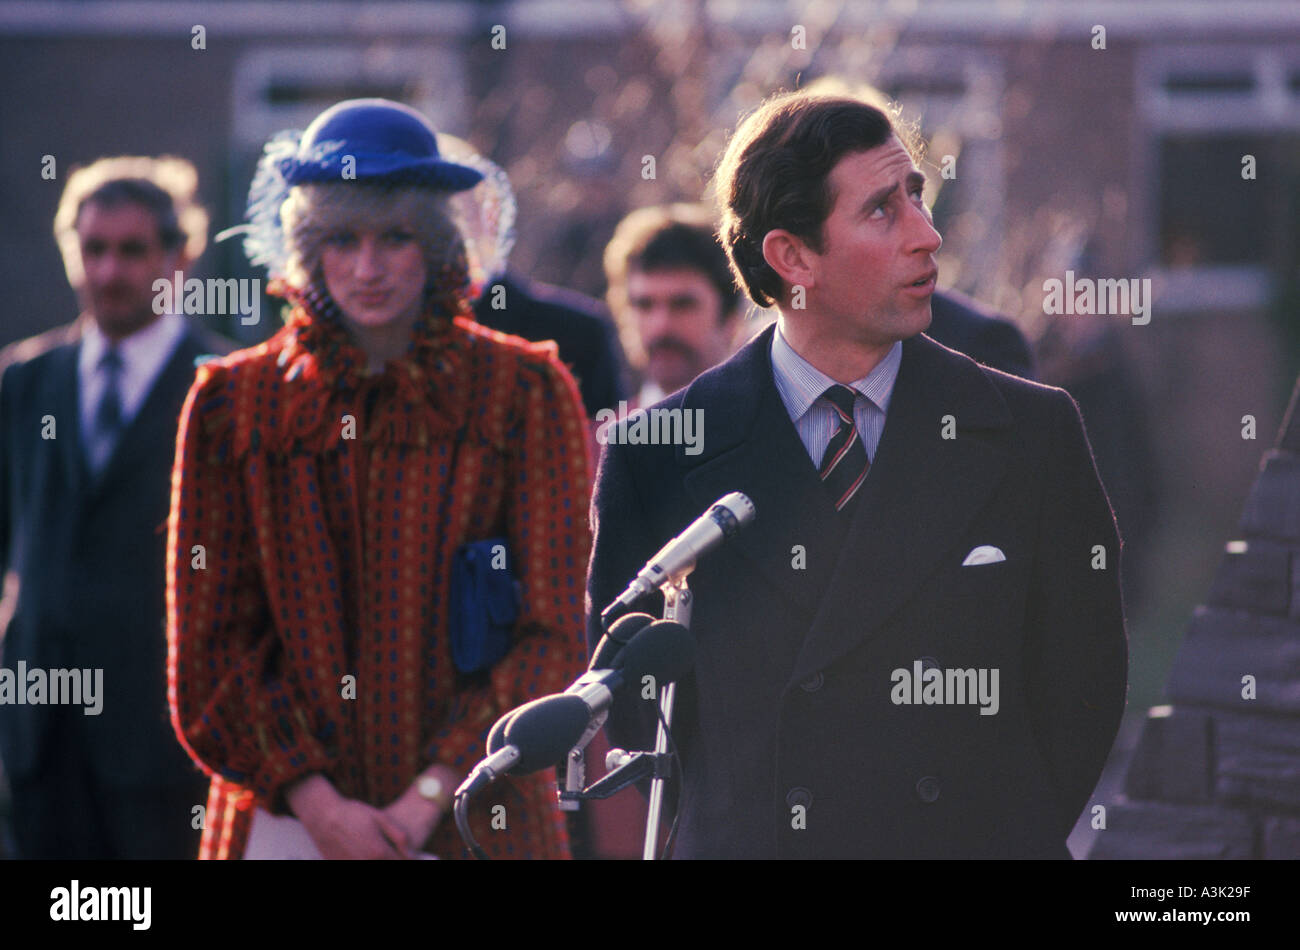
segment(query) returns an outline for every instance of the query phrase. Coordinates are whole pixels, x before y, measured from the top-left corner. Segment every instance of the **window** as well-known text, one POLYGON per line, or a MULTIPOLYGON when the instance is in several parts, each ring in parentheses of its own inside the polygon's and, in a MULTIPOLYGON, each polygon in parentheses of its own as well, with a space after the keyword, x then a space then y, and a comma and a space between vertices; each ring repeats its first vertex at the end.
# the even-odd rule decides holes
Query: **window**
POLYGON ((1145 159, 1139 171, 1148 182, 1143 255, 1163 277, 1166 305, 1191 309, 1203 307, 1262 306, 1271 298, 1274 278, 1294 279, 1300 259, 1300 50, 1265 46, 1222 44, 1214 46, 1154 47, 1143 54, 1138 71, 1139 111, 1149 131, 1145 159))

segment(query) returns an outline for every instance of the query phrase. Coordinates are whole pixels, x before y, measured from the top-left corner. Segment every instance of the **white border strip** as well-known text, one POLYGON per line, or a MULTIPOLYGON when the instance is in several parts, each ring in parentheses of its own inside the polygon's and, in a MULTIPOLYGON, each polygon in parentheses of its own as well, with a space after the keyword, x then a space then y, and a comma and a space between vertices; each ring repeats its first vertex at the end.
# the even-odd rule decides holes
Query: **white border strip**
MULTIPOLYGON (((503 19, 506 26, 528 36, 626 35, 673 14, 674 5, 660 0, 524 0, 493 9, 469 2, 360 2, 356 0, 286 0, 272 3, 249 0, 216 3, 188 0, 6 0, 0 3, 0 35, 174 35, 202 23, 210 33, 268 38, 283 36, 422 34, 463 36, 503 19)), ((1075 32, 1087 39, 1094 24, 1107 26, 1108 41, 1205 33, 1257 36, 1300 42, 1300 4, 1290 0, 1143 0, 920 0, 845 0, 832 29, 859 28, 889 22, 910 32, 989 38, 1059 36, 1075 32)), ((711 22, 741 35, 786 31, 804 19, 820 20, 827 11, 812 0, 708 0, 705 15, 711 22)))

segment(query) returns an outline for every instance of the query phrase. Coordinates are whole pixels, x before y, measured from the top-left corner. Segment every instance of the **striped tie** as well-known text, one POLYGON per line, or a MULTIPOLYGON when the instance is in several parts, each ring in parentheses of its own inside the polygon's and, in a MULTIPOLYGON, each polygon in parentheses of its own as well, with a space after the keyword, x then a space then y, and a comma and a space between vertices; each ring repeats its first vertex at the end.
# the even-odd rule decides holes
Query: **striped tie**
POLYGON ((822 397, 831 403, 839 418, 839 427, 830 440, 819 468, 820 476, 827 488, 837 511, 842 511, 854 496, 866 478, 870 465, 865 448, 856 430, 853 407, 856 395, 855 391, 842 385, 835 385, 826 390, 822 397))

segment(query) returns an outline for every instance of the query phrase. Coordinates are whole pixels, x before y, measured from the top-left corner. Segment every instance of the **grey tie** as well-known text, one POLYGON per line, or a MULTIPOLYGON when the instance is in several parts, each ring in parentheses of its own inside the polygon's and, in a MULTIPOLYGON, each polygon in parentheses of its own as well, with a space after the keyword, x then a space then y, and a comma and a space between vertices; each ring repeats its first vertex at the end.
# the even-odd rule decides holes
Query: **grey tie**
POLYGON ((99 474, 109 459, 122 429, 122 409, 120 387, 120 378, 123 366, 121 356, 116 347, 109 347, 99 361, 99 370, 105 374, 104 390, 94 414, 89 449, 89 460, 94 473, 99 474))

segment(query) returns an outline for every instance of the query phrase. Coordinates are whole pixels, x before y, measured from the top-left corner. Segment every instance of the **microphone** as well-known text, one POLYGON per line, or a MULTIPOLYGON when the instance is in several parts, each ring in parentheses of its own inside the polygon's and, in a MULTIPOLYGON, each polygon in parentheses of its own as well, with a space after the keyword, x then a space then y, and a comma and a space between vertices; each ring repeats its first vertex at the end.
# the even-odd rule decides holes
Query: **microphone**
POLYGON ((602 637, 592 655, 588 670, 610 669, 619 666, 619 656, 626 645, 644 628, 654 622, 655 618, 646 613, 635 612, 623 616, 610 627, 607 634, 602 637))
MULTIPOLYGON (((656 619, 645 613, 632 613, 624 616, 614 623, 610 630, 600 641, 589 664, 588 671, 619 669, 623 664, 622 656, 624 648, 634 637, 656 619)), ((500 750, 506 745, 505 729, 523 707, 515 707, 500 717, 489 732, 486 745, 489 756, 500 750)))
POLYGON ((514 707, 499 718, 490 731, 486 743, 486 748, 489 756, 502 749, 506 743, 504 735, 506 729, 522 707, 514 707))
MULTIPOLYGON (((658 621, 644 625, 617 657, 618 669, 589 670, 564 692, 536 699, 501 717, 488 734, 488 756, 478 764, 455 794, 472 793, 504 773, 525 774, 543 769, 566 758, 570 750, 584 748, 603 723, 603 713, 610 707, 620 686, 626 682, 640 682, 645 675, 654 676, 656 684, 672 682, 693 668, 694 640, 684 626, 672 621, 658 621)), ((637 627, 636 617, 625 627, 637 627)))
MULTIPOLYGON (((645 676, 651 676, 657 684, 673 682, 690 671, 694 660, 694 641, 687 629, 675 621, 657 620, 643 626, 616 657, 615 668, 590 670, 573 683, 564 694, 579 697, 589 709, 593 717, 607 710, 613 702, 615 694, 624 683, 641 682, 645 676)), ((619 619, 620 624, 627 620, 639 622, 641 614, 619 619)))
MULTIPOLYGON (((631 613, 622 617, 611 626, 608 633, 602 637, 593 653, 588 672, 610 669, 621 669, 625 664, 625 648, 633 639, 656 620, 647 613, 631 613)), ((570 796, 562 794, 559 806, 562 810, 573 811, 579 808, 578 794, 584 790, 586 769, 584 751, 604 724, 607 714, 603 709, 595 709, 592 713, 588 728, 568 755, 562 789, 570 796)), ((609 693, 612 701, 613 689, 609 693)))
POLYGON ((639 598, 668 583, 673 583, 690 574, 701 557, 743 526, 753 521, 756 513, 752 502, 744 493, 732 492, 720 499, 684 531, 665 545, 641 570, 622 594, 601 613, 602 623, 608 626, 611 617, 619 608, 628 607, 639 598))
POLYGON ((533 701, 518 708, 498 722, 507 721, 501 735, 504 745, 479 763, 456 791, 455 796, 471 796, 504 773, 526 774, 537 771, 562 760, 587 729, 591 712, 579 696, 566 694, 554 694, 533 701))
MULTIPOLYGON (((584 751, 604 725, 611 707, 624 683, 633 688, 650 675, 656 695, 662 684, 673 682, 691 670, 694 659, 694 640, 684 626, 674 621, 660 620, 645 625, 616 657, 613 670, 590 670, 572 685, 565 695, 579 697, 589 714, 587 727, 570 749, 563 788, 569 793, 581 792, 585 784, 584 751)), ((612 637, 621 623, 628 629, 639 626, 648 615, 633 614, 620 620, 611 631, 612 637)), ((577 799, 566 799, 562 795, 560 807, 566 811, 578 808, 577 799)))

